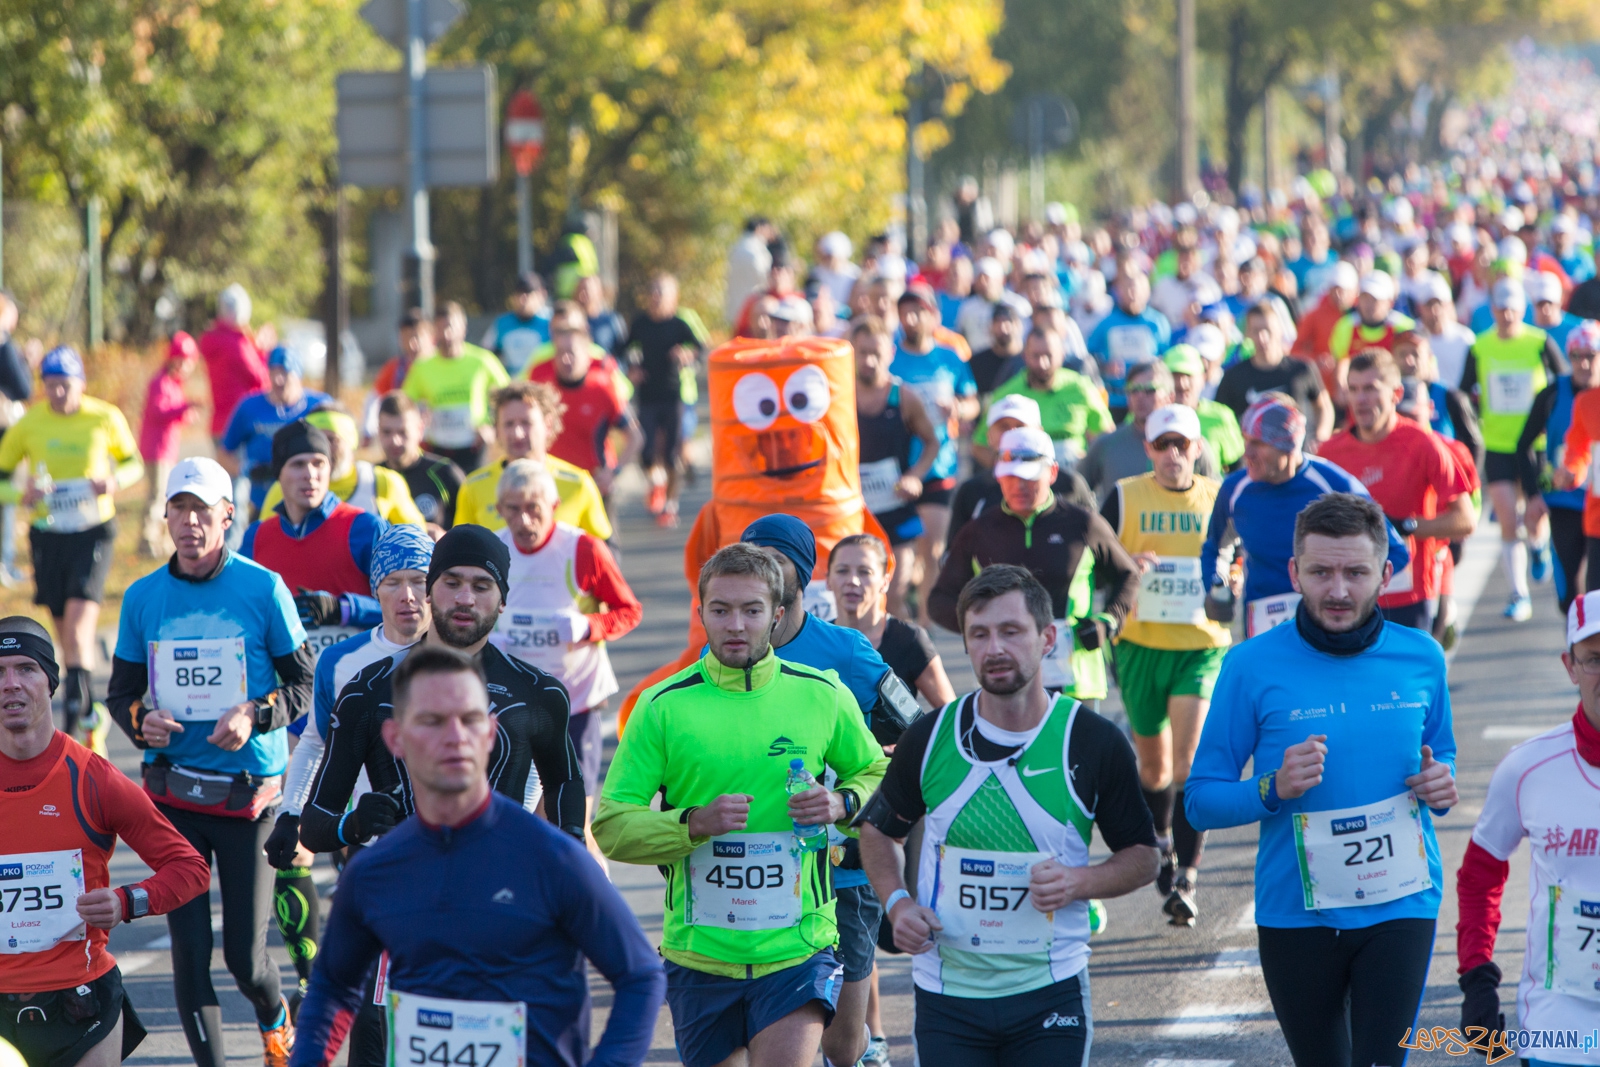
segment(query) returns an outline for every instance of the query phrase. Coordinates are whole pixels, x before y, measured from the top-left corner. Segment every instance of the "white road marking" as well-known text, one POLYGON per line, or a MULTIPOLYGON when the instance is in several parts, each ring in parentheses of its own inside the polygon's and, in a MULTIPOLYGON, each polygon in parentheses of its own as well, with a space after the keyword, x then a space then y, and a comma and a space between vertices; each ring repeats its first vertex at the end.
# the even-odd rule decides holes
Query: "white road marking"
POLYGON ((1500 559, 1500 542, 1498 525, 1487 521, 1487 514, 1473 534, 1466 540, 1461 561, 1455 568, 1454 587, 1457 606, 1457 643, 1447 656, 1447 663, 1461 647, 1477 602, 1500 559))
POLYGON ((1253 948, 1231 948, 1222 950, 1203 973, 1207 979, 1227 979, 1261 975, 1261 970, 1258 950, 1253 948))
POLYGON ((1530 725, 1497 725, 1485 727, 1482 731, 1482 739, 1486 740, 1515 741, 1525 740, 1542 734, 1563 724, 1534 724, 1530 725))
POLYGON ((1159 1028, 1157 1036, 1164 1038, 1186 1038, 1227 1036, 1236 1033, 1239 1026, 1247 1017, 1271 1011, 1270 1001, 1242 1001, 1227 1005, 1204 1003, 1186 1005, 1178 1014, 1174 1020, 1159 1028))
POLYGON ((126 975, 138 972, 153 963, 158 958, 158 954, 154 952, 132 952, 116 954, 117 966, 122 974, 126 975))
POLYGON ((1256 928, 1255 915, 1255 904, 1252 897, 1234 924, 1234 928, 1240 930, 1252 930, 1256 928))
POLYGON ((1170 1059, 1158 1058, 1147 1061, 1144 1067, 1233 1067, 1234 1060, 1170 1059))

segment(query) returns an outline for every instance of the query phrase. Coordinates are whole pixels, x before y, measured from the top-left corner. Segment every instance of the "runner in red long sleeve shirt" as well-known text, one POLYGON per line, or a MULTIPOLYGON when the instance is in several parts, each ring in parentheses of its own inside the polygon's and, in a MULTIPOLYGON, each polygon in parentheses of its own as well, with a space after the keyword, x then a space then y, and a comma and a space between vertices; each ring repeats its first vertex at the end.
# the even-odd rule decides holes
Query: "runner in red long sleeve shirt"
POLYGON ((48 633, 32 619, 16 616, 0 620, 0 1036, 16 1045, 30 1064, 109 1066, 120 1063, 146 1033, 125 996, 115 958, 106 949, 109 930, 120 922, 171 911, 207 889, 211 876, 205 861, 156 809, 144 791, 104 759, 55 729, 50 704, 60 676, 48 633), (108 864, 120 836, 156 873, 139 883, 110 888, 108 864))
POLYGON ((554 518, 560 499, 553 479, 542 463, 518 459, 507 465, 497 485, 497 510, 507 526, 497 533, 510 549, 509 595, 491 640, 506 655, 518 657, 554 675, 568 691, 572 709, 567 727, 584 774, 587 792, 585 833, 590 852, 605 867, 605 862, 588 829, 600 781, 601 714, 619 687, 604 644, 632 631, 642 619, 642 607, 603 541, 554 518))
POLYGON ((1531 846, 1527 943, 1517 995, 1517 1030, 1506 1036, 1512 1051, 1541 1063, 1598 1064, 1600 1049, 1517 1047, 1514 1034, 1574 1030, 1587 1035, 1594 1027, 1600 964, 1595 943, 1600 922, 1600 751, 1600 591, 1578 596, 1569 609, 1563 665, 1580 692, 1580 704, 1571 721, 1515 747, 1497 767, 1457 878, 1459 983, 1463 992, 1462 1027, 1480 1026, 1492 1031, 1505 1029, 1497 989, 1502 974, 1493 957, 1510 857, 1526 836, 1531 846))

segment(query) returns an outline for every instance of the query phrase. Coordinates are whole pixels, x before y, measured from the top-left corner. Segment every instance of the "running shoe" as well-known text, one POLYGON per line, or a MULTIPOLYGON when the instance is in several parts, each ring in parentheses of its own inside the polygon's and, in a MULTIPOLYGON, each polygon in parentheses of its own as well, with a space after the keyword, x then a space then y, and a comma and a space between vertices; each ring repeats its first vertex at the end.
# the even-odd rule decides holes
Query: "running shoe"
POLYGON ((650 490, 647 504, 649 512, 653 515, 661 515, 667 503, 666 487, 664 484, 653 484, 650 490))
POLYGON ((1186 872, 1177 878, 1173 885, 1172 891, 1163 905, 1162 911, 1169 916, 1169 924, 1176 926, 1193 926, 1198 915, 1193 876, 1186 872))
POLYGON ((1521 597, 1513 595, 1509 601, 1503 613, 1503 616, 1516 622, 1525 622, 1531 619, 1533 611, 1530 597, 1521 597))
POLYGON ((655 513, 655 519, 657 526, 664 529, 675 528, 679 525, 679 512, 675 501, 668 501, 664 508, 655 513))
POLYGON ((264 1049, 264 1067, 288 1067, 295 1040, 295 1028, 288 1015, 288 1002, 283 1001, 283 1023, 274 1029, 261 1031, 264 1049))
POLYGON ((887 1041, 886 1037, 872 1037, 869 1041, 867 1050, 858 1063, 858 1067, 890 1067, 890 1060, 887 1041))
POLYGON ((1158 894, 1165 899, 1170 895, 1178 870, 1177 860, 1175 852, 1170 850, 1163 852, 1155 883, 1158 894))
POLYGON ((308 990, 308 983, 306 979, 299 979, 295 990, 290 994, 287 1002, 289 1018, 292 1025, 297 1022, 298 1013, 308 990))
POLYGON ((1532 581, 1541 584, 1550 579, 1553 574, 1551 545, 1547 544, 1533 549, 1531 545, 1529 568, 1532 581))

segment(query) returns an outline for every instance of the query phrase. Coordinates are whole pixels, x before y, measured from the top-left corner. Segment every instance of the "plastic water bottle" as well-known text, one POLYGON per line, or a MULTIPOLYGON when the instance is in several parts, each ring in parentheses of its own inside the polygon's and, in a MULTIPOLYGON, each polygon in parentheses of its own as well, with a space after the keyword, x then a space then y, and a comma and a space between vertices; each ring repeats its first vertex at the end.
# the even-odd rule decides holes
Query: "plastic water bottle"
MULTIPOLYGON (((826 824, 803 825, 796 823, 794 827, 794 835, 801 850, 805 852, 821 851, 828 846, 828 836, 826 824)), ((785 788, 788 795, 792 797, 818 786, 816 779, 806 770, 802 759, 795 758, 791 760, 785 788)))
MULTIPOLYGON (((54 492, 54 482, 45 463, 40 461, 33 475, 33 485, 35 489, 42 497, 47 498, 54 492)), ((47 512, 45 518, 45 526, 54 525, 54 516, 47 512)))

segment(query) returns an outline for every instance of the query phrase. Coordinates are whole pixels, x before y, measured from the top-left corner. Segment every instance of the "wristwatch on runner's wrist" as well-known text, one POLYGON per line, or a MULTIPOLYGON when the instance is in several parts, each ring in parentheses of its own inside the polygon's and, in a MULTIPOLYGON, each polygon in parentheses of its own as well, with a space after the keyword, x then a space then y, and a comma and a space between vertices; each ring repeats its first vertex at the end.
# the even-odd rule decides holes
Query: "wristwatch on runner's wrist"
POLYGON ((122 887, 122 891, 125 895, 129 904, 128 913, 124 918, 129 921, 149 915, 149 900, 147 891, 141 887, 130 885, 122 887))

